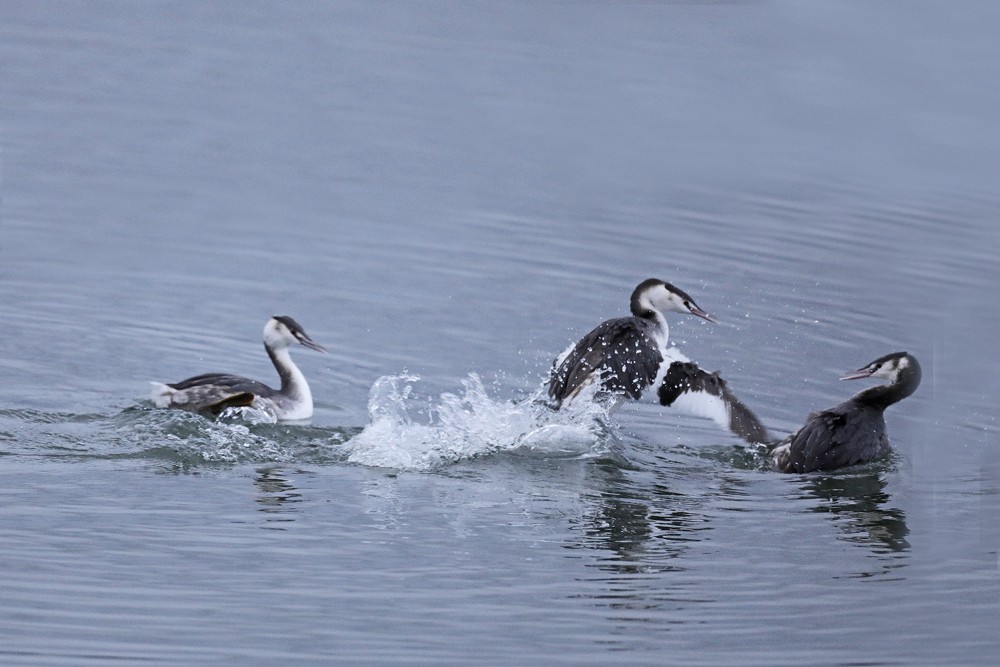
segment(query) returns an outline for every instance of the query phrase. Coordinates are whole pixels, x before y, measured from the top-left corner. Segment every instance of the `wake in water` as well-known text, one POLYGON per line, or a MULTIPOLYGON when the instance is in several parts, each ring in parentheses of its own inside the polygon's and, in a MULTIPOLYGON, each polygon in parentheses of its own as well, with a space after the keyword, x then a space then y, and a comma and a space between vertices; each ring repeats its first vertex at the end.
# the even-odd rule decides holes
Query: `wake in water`
POLYGON ((462 383, 462 390, 426 399, 417 395, 418 377, 404 374, 379 378, 371 388, 368 401, 369 423, 363 429, 278 422, 274 412, 254 406, 230 408, 213 420, 192 412, 135 406, 114 415, 82 415, 0 410, 0 444, 16 443, 19 447, 3 449, 0 453, 97 458, 154 458, 182 464, 266 462, 350 463, 403 470, 429 470, 452 463, 501 453, 544 458, 591 458, 609 455, 618 441, 606 407, 594 399, 595 387, 581 392, 580 397, 557 412, 546 406, 542 389, 521 400, 502 400, 490 397, 479 376, 471 373, 462 383))
POLYGON ((545 405, 540 391, 521 401, 501 401, 489 397, 480 377, 473 372, 464 380, 462 394, 444 393, 429 405, 414 398, 414 387, 420 378, 412 375, 383 376, 374 383, 370 391, 368 406, 370 422, 361 432, 344 444, 348 461, 364 465, 412 470, 426 470, 447 464, 502 452, 549 457, 584 457, 599 456, 608 452, 614 440, 606 408, 585 393, 557 413, 545 405))
POLYGON ((254 422, 244 422, 243 415, 220 416, 217 422, 196 414, 173 410, 135 410, 120 414, 114 421, 114 427, 123 444, 148 456, 163 457, 188 463, 285 462, 296 460, 294 448, 267 433, 262 433, 254 422))

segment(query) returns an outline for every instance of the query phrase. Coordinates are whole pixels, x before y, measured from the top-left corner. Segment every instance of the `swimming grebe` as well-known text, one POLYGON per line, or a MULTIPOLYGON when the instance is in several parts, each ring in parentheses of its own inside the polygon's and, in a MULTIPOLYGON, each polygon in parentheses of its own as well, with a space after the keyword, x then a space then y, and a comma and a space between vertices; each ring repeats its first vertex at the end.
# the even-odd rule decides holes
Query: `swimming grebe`
POLYGON ((865 389, 839 405, 830 409, 810 414, 804 426, 779 444, 771 453, 771 460, 781 472, 805 472, 817 470, 831 470, 872 460, 887 455, 890 450, 883 413, 886 408, 911 395, 917 388, 921 380, 921 368, 915 357, 905 352, 897 352, 879 358, 840 379, 849 380, 871 377, 888 379, 890 383, 865 389))
POLYGON ((651 278, 640 283, 631 294, 631 316, 607 320, 570 346, 554 361, 548 385, 548 394, 553 407, 557 408, 577 395, 583 387, 596 382, 600 383, 599 396, 610 397, 613 407, 625 399, 638 400, 650 386, 657 386, 659 403, 699 416, 708 417, 750 442, 766 442, 767 431, 749 409, 735 398, 718 374, 704 371, 673 347, 668 347, 669 329, 664 313, 668 311, 691 314, 716 324, 718 320, 700 308, 688 294, 665 281, 651 278))
POLYGON ((313 401, 309 386, 304 376, 292 360, 288 348, 294 342, 320 352, 326 352, 325 348, 313 341, 295 320, 287 316, 273 316, 266 324, 263 331, 264 346, 281 379, 281 388, 276 390, 258 381, 234 375, 214 373, 200 375, 172 384, 153 382, 152 401, 159 408, 171 407, 191 411, 217 414, 227 407, 250 406, 272 411, 278 420, 296 420, 310 418, 313 413, 313 401))

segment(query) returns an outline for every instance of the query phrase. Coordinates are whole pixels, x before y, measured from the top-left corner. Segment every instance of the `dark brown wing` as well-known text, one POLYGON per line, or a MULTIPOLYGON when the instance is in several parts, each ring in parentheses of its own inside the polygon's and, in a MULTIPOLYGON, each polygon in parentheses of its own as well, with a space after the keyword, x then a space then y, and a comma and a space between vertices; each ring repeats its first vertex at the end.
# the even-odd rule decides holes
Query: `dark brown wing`
POLYGON ((230 374, 212 373, 207 373, 186 379, 176 383, 167 384, 171 388, 179 390, 188 390, 193 388, 211 386, 223 388, 232 392, 241 392, 251 393, 259 396, 268 397, 278 392, 261 382, 247 378, 230 374))

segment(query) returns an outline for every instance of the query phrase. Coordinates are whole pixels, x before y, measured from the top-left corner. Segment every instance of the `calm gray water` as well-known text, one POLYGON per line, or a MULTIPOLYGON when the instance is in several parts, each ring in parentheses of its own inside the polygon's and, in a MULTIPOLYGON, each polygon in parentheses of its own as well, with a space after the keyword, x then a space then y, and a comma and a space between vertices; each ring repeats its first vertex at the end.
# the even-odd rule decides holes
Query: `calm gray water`
POLYGON ((0 7, 2 210, 0 245, 0 664, 165 664, 993 664, 1000 645, 1000 452, 997 432, 1000 213, 1000 47, 996 4, 735 2, 494 4, 56 2, 0 7), (673 317, 672 336, 688 355, 724 375, 778 436, 861 387, 835 378, 887 352, 907 348, 926 368, 921 390, 886 414, 895 458, 833 474, 780 475, 714 425, 643 403, 624 407, 608 429, 577 413, 541 429, 527 405, 556 353, 601 320, 623 314, 633 285, 652 275, 686 288, 722 325, 673 317), (148 385, 215 369, 272 380, 259 332, 271 314, 292 314, 331 354, 294 350, 318 400, 308 424, 253 424, 152 409, 148 385))

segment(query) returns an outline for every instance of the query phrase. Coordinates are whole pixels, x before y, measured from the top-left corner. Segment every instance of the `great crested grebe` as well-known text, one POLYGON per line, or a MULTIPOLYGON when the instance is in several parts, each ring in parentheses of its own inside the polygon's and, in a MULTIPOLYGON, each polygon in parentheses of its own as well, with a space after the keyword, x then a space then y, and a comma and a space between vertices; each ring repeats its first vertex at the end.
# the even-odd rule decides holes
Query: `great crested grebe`
POLYGON ((264 346, 280 377, 281 385, 279 389, 274 389, 258 381, 235 375, 215 373, 201 374, 170 385, 153 381, 152 400, 156 406, 162 408, 170 407, 199 412, 218 413, 226 407, 251 406, 272 411, 278 420, 296 420, 310 418, 313 413, 312 395, 306 378, 292 360, 288 349, 294 342, 320 352, 326 352, 325 348, 313 341, 295 320, 287 316, 273 316, 266 324, 263 331, 264 346))
POLYGON ((607 320, 570 346, 554 361, 548 385, 548 394, 553 407, 558 408, 578 394, 582 388, 595 382, 599 383, 599 396, 610 397, 613 406, 626 399, 638 400, 650 386, 656 386, 660 403, 694 415, 710 418, 750 442, 767 441, 767 431, 752 412, 730 392, 725 382, 718 374, 704 371, 674 347, 668 347, 669 329, 664 312, 688 313, 714 323, 719 321, 700 308, 686 292, 662 280, 650 278, 640 283, 631 294, 631 316, 607 320))
POLYGON ((819 470, 830 470, 865 462, 888 455, 890 448, 883 414, 885 409, 914 393, 921 381, 921 368, 915 357, 905 352, 896 352, 879 358, 854 372, 843 376, 840 380, 850 380, 870 377, 888 379, 890 383, 865 389, 844 402, 832 408, 810 414, 804 426, 780 443, 770 454, 772 462, 783 472, 805 472, 819 470))

